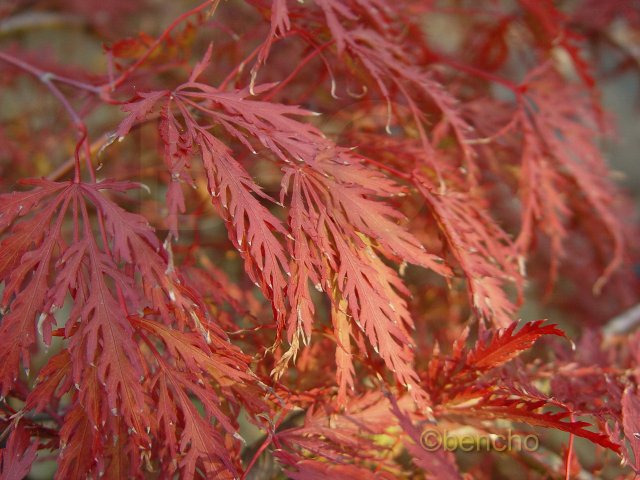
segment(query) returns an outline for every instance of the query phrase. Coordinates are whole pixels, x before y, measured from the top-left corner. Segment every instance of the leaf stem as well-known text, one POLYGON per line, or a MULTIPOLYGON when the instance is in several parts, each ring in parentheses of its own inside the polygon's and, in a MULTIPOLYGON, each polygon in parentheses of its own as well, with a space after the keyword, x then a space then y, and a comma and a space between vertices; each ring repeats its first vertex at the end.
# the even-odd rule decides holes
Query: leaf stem
MULTIPOLYGON (((0 59, 17 67, 29 73, 35 77, 46 86, 49 91, 57 98, 69 115, 74 125, 78 130, 79 138, 74 151, 75 171, 75 175, 74 182, 80 183, 80 153, 85 144, 88 140, 88 132, 85 124, 66 97, 55 84, 54 81, 59 81, 75 85, 79 88, 90 89, 94 89, 90 85, 61 77, 50 72, 46 72, 37 67, 12 56, 12 55, 0 51, 0 59)), ((100 90, 89 90, 96 93, 100 90)), ((86 158, 89 165, 90 163, 90 158, 86 158)), ((92 172, 92 179, 96 178, 92 172)), ((93 172, 91 166, 89 171, 93 172)))
MULTIPOLYGON (((570 480, 571 474, 571 460, 573 452, 574 434, 570 432, 568 448, 565 460, 566 467, 565 474, 565 480, 570 480)), ((574 418, 573 412, 571 412, 570 417, 570 421, 573 422, 574 418)))
POLYGON ((525 88, 524 85, 519 85, 506 79, 469 65, 467 65, 441 55, 431 54, 435 56, 435 61, 449 66, 457 70, 465 72, 503 86, 513 92, 517 99, 519 100, 522 95, 525 88))
POLYGON ((263 98, 264 101, 269 101, 287 85, 304 67, 308 63, 319 54, 326 48, 336 42, 332 40, 316 47, 315 46, 313 51, 298 63, 296 67, 291 73, 263 98))
POLYGON ((409 182, 413 183, 413 178, 411 174, 407 174, 373 159, 356 153, 351 154, 362 160, 375 166, 409 182))

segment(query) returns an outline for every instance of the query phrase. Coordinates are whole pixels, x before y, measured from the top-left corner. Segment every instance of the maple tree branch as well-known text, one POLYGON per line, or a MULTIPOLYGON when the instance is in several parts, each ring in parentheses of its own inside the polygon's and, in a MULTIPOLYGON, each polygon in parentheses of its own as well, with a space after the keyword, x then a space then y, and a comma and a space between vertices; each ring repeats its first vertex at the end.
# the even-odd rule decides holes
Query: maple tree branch
POLYGON ((31 74, 40 80, 46 79, 50 82, 54 81, 67 84, 74 87, 96 94, 101 94, 101 88, 82 81, 77 80, 56 74, 52 72, 45 71, 29 63, 19 59, 12 55, 5 52, 0 52, 0 59, 31 74))
MULTIPOLYGON (((31 74, 40 80, 62 104, 69 114, 80 133, 80 139, 75 147, 74 157, 70 159, 46 177, 53 181, 61 178, 75 163, 76 169, 76 181, 79 181, 80 167, 79 153, 87 138, 87 130, 85 124, 64 95, 52 82, 57 81, 96 94, 109 103, 114 103, 105 91, 109 89, 113 90, 123 83, 155 50, 177 25, 190 16, 203 10, 212 3, 215 10, 220 0, 208 0, 208 1, 183 14, 174 21, 165 30, 148 49, 142 57, 121 74, 119 78, 110 83, 106 86, 100 87, 45 71, 37 67, 4 52, 0 52, 1 59, 31 74)), ((334 43, 334 40, 316 48, 287 78, 284 82, 268 95, 267 100, 272 97, 301 70, 303 66, 324 49, 334 43)), ((224 88, 237 72, 260 51, 261 46, 256 49, 228 75, 222 83, 220 89, 224 88)), ((111 138, 106 134, 86 149, 88 155, 106 145, 111 138)), ((295 30, 287 33, 283 38, 301 33, 295 30)), ((95 179, 95 173, 91 165, 89 169, 92 179, 95 179)), ((90 163, 90 157, 86 161, 90 163)))
POLYGON ((192 9, 182 14, 173 21, 156 39, 149 47, 145 53, 135 62, 131 65, 116 79, 103 86, 102 89, 106 91, 113 91, 121 85, 143 64, 179 24, 189 17, 204 10, 211 5, 212 10, 211 15, 215 12, 220 0, 208 0, 192 9))
MULTIPOLYGON (((75 173, 74 182, 80 182, 80 151, 88 140, 88 131, 85 123, 75 110, 67 98, 54 83, 54 79, 60 81, 61 77, 57 76, 51 72, 47 72, 3 52, 0 52, 0 59, 17 67, 29 73, 37 78, 40 82, 44 84, 47 88, 60 102, 71 118, 74 125, 77 129, 79 134, 79 138, 74 151, 75 173)), ((96 179, 90 164, 91 160, 88 156, 87 161, 92 179, 96 179)), ((64 79, 68 82, 74 82, 78 84, 85 85, 80 82, 76 82, 69 79, 64 79)))

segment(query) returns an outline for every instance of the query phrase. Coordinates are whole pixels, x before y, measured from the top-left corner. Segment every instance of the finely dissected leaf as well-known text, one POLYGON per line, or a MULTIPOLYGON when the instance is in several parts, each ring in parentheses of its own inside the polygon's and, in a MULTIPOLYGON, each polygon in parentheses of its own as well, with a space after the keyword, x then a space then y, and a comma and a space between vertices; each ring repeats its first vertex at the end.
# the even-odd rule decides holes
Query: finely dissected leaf
MULTIPOLYGON (((483 332, 472 350, 465 348, 466 338, 469 332, 467 328, 453 346, 453 351, 449 357, 442 355, 437 348, 434 350, 426 377, 428 386, 427 390, 437 404, 450 402, 454 404, 476 401, 483 391, 489 392, 493 389, 481 380, 483 376, 513 360, 524 351, 532 347, 537 340, 546 335, 554 335, 564 337, 564 333, 554 325, 543 325, 544 321, 525 322, 516 333, 517 322, 512 323, 508 328, 483 332)), ((501 379, 496 383, 501 384, 508 381, 501 379)))
POLYGON ((383 247, 384 251, 395 255, 404 261, 430 269, 442 275, 448 275, 450 271, 443 263, 442 259, 433 254, 429 254, 419 240, 398 223, 404 216, 375 197, 389 198, 402 193, 394 183, 377 172, 364 168, 361 162, 350 156, 345 152, 329 151, 319 158, 315 168, 322 176, 317 174, 312 177, 321 190, 321 196, 333 209, 329 212, 336 221, 337 228, 341 229, 354 240, 359 240, 359 232, 363 233, 383 247))
MULTIPOLYGON (((85 187, 86 192, 104 216, 106 229, 113 239, 113 254, 117 260, 132 264, 136 272, 140 273, 144 295, 150 302, 148 306, 158 310, 166 323, 170 323, 175 319, 181 328, 186 322, 193 322, 198 329, 200 324, 198 317, 202 305, 192 290, 183 280, 173 264, 168 252, 163 250, 153 230, 146 219, 140 215, 128 212, 116 204, 107 200, 100 190, 127 190, 138 186, 130 183, 104 181, 92 187, 85 187)), ((139 298, 133 293, 131 300, 135 304, 139 304, 139 298)))
POLYGON ((134 329, 126 318, 126 314, 110 291, 104 278, 111 266, 99 252, 95 243, 89 246, 91 291, 82 309, 79 330, 70 343, 71 353, 75 356, 73 377, 76 384, 81 384, 83 372, 80 366, 85 362, 96 365, 98 378, 104 385, 110 410, 114 413, 123 416, 128 426, 137 434, 143 434, 147 428, 142 419, 148 414, 147 403, 139 379, 143 374, 141 353, 133 337, 134 329))
MULTIPOLYGON (((372 247, 377 244, 391 257, 431 268, 445 275, 449 272, 436 256, 428 254, 415 237, 394 222, 400 216, 390 208, 367 198, 374 193, 357 183, 359 173, 366 175, 356 163, 338 163, 339 158, 345 162, 350 158, 337 152, 334 160, 327 152, 317 159, 314 168, 288 170, 283 184, 292 183, 294 202, 290 220, 296 232, 298 248, 304 254, 300 259, 304 268, 315 272, 311 278, 321 278, 320 288, 332 293, 336 288, 341 297, 332 296, 337 330, 339 371, 342 400, 352 374, 349 334, 344 331, 345 308, 401 383, 411 389, 413 397, 424 403, 425 397, 412 366, 411 338, 408 331, 413 325, 403 297, 408 293, 397 274, 383 263, 372 247)), ((298 297, 293 299, 296 312, 304 313, 307 280, 304 279, 298 297)), ((371 173, 372 181, 387 190, 392 186, 380 176, 371 173)), ((306 332, 305 316, 297 317, 298 331, 306 332)), ((384 195, 385 190, 379 188, 375 194, 384 195)))
POLYGON ((72 478, 81 478, 91 472, 99 472, 102 468, 102 461, 97 466, 95 460, 100 453, 100 442, 95 433, 95 428, 80 404, 76 403, 65 417, 65 422, 60 431, 61 452, 60 461, 55 477, 59 479, 72 478))
POLYGON ((199 333, 184 333, 145 318, 135 318, 134 324, 145 331, 145 339, 158 338, 162 343, 168 358, 174 359, 174 366, 152 346, 158 368, 150 382, 150 388, 158 403, 158 414, 151 427, 165 442, 161 451, 163 470, 172 475, 179 466, 184 476, 193 478, 197 468, 202 468, 209 475, 230 476, 236 468, 231 462, 222 436, 210 421, 212 416, 228 433, 238 437, 232 422, 220 408, 220 398, 210 384, 213 379, 223 388, 224 396, 231 396, 235 392, 226 390, 236 382, 248 381, 252 378, 247 372, 246 358, 226 341, 220 331, 211 331, 207 343, 199 333), (192 395, 204 407, 205 417, 200 413, 192 401, 192 395))
MULTIPOLYGON (((574 90, 562 84, 556 73, 545 68, 540 68, 531 72, 527 92, 528 105, 517 112, 514 119, 521 127, 523 140, 520 188, 523 208, 521 229, 516 244, 521 252, 528 250, 535 237, 536 226, 550 239, 551 260, 550 287, 555 284, 561 262, 567 253, 565 249, 571 216, 576 214, 576 208, 570 204, 588 204, 596 215, 591 219, 603 227, 612 245, 604 250, 610 257, 593 288, 596 293, 605 285, 622 260, 625 239, 621 216, 614 201, 613 186, 608 175, 606 163, 598 149, 598 112, 593 111, 588 97, 579 90, 574 90)), ((603 242, 598 238, 594 236, 594 242, 603 242)))
POLYGON ((156 351, 156 357, 159 367, 150 384, 154 397, 158 399, 158 416, 151 429, 164 439, 166 446, 161 449, 163 468, 169 474, 173 474, 179 465, 183 475, 192 478, 197 468, 201 467, 210 475, 228 475, 237 468, 230 462, 223 437, 209 420, 212 416, 227 432, 237 437, 235 429, 226 413, 220 409, 220 397, 210 386, 212 380, 222 387, 225 396, 230 397, 241 393, 234 390, 234 385, 242 381, 249 382, 252 378, 248 373, 247 358, 225 341, 223 332, 217 330, 209 331, 207 341, 198 333, 184 333, 145 318, 133 319, 136 326, 144 330, 146 334, 161 340, 168 357, 174 359, 176 366, 172 366, 156 351), (191 401, 192 394, 203 406, 207 416, 201 415, 191 401))
POLYGON ((390 90, 395 87, 400 91, 403 100, 407 102, 430 166, 439 171, 437 163, 431 161, 434 153, 433 145, 438 141, 442 131, 450 128, 458 143, 468 172, 473 179, 478 175, 478 168, 475 162, 475 153, 468 142, 471 130, 468 124, 458 111, 455 97, 424 70, 416 65, 412 56, 401 43, 397 42, 388 23, 379 21, 380 17, 374 14, 378 11, 388 12, 392 7, 385 2, 338 2, 334 0, 324 0, 316 2, 325 14, 327 26, 336 43, 338 54, 342 56, 346 52, 354 56, 364 67, 373 79, 387 103, 387 132, 391 123, 391 103, 393 99, 390 90), (434 131, 435 138, 429 140, 423 124, 428 120, 420 110, 418 102, 426 99, 435 103, 443 115, 442 122, 434 131), (359 19, 361 15, 372 15, 378 20, 377 28, 367 28, 359 25, 354 27, 346 25, 359 19))
POLYGON ((338 293, 334 291, 333 296, 336 300, 332 309, 331 314, 336 342, 336 378, 339 386, 338 399, 338 403, 344 403, 347 398, 347 392, 355 390, 355 371, 352 358, 351 337, 352 333, 351 328, 347 314, 347 301, 341 300, 338 293))
POLYGON ((252 377, 247 372, 248 358, 227 342, 223 341, 223 335, 219 330, 209 334, 208 342, 198 333, 191 333, 183 332, 144 318, 138 318, 134 320, 136 326, 145 330, 161 340, 172 357, 183 362, 187 370, 195 375, 201 372, 212 377, 221 384, 246 381, 252 377))
MULTIPOLYGON (((198 367, 209 376, 210 382, 218 382, 225 387, 225 397, 234 400, 245 395, 233 385, 240 381, 251 382, 245 358, 228 344, 223 332, 207 320, 202 303, 170 264, 148 222, 141 216, 126 211, 105 196, 104 191, 125 192, 135 184, 107 180, 96 184, 68 184, 48 190, 54 192, 43 211, 24 218, 13 227, 6 241, 8 255, 12 254, 11 248, 28 250, 21 254, 21 266, 13 270, 3 293, 10 312, 3 318, 2 329, 16 327, 15 321, 24 323, 16 336, 5 335, 3 341, 12 341, 3 348, 6 372, 16 371, 19 359, 27 367, 30 355, 26 351, 35 341, 37 315, 45 338, 51 338, 51 330, 56 322, 51 313, 71 297, 70 317, 63 330, 55 332, 68 338, 68 348, 53 358, 40 373, 38 383, 26 400, 26 410, 46 411, 59 405, 58 400, 75 383, 74 405, 64 418, 61 434, 62 462, 58 471, 59 478, 79 478, 91 472, 136 472, 140 466, 140 452, 150 448, 154 431, 149 420, 153 396, 145 380, 149 368, 136 336, 136 329, 142 326, 161 338, 167 350, 189 366, 198 367), (146 308, 158 313, 164 324, 153 321, 131 323, 129 308, 146 308), (61 226, 66 216, 73 218, 75 243, 67 246, 61 226), (89 210, 94 207, 100 216, 104 243, 95 239, 89 210), (104 439, 95 432, 114 422, 121 433, 104 439), (196 333, 186 335, 168 326, 184 327, 189 322, 196 333), (31 233, 29 242, 22 239, 25 229, 31 233), (59 274, 51 279, 50 270, 55 266, 59 274), (133 288, 139 280, 141 288, 138 292, 133 288), (208 345, 217 346, 215 356, 208 345), (106 449, 102 440, 113 443, 106 449)), ((184 410, 193 417, 184 427, 193 435, 204 428, 204 420, 197 420, 195 407, 187 405, 189 392, 197 393, 201 399, 208 399, 206 406, 229 429, 233 428, 220 409, 211 384, 191 384, 173 376, 173 390, 184 410)), ((202 438, 189 454, 184 441, 180 450, 186 453, 185 466, 189 470, 205 447, 202 438)), ((230 466, 226 451, 219 443, 215 457, 230 466)), ((9 389, 16 380, 13 375, 3 379, 3 388, 9 389)))
POLYGON ((1 453, 0 462, 0 477, 4 480, 21 480, 29 474, 31 467, 37 456, 37 443, 32 443, 26 429, 19 423, 12 431, 6 444, 1 453))
POLYGON ((195 478, 196 467, 200 467, 210 476, 220 476, 220 478, 232 478, 232 473, 235 469, 228 459, 226 451, 221 436, 207 418, 203 418, 189 397, 188 392, 193 393, 204 405, 205 410, 209 416, 218 411, 216 398, 204 388, 195 383, 185 375, 181 375, 169 368, 162 367, 153 383, 161 402, 162 409, 158 413, 158 419, 160 423, 158 430, 170 448, 169 454, 175 454, 176 450, 180 452, 179 461, 175 456, 162 459, 168 467, 168 472, 173 473, 176 460, 182 471, 182 475, 188 478, 195 478), (178 427, 182 428, 180 434, 175 433, 178 427), (181 422, 176 415, 180 415, 181 422), (172 445, 178 445, 177 449, 172 445))
MULTIPOLYGON (((283 114, 304 114, 304 110, 286 107, 270 109, 262 102, 242 102, 245 93, 230 94, 218 91, 205 85, 192 82, 177 92, 173 98, 183 114, 187 133, 177 134, 182 128, 168 105, 163 108, 163 120, 161 128, 165 142, 169 149, 165 151, 169 164, 173 164, 176 145, 185 151, 181 155, 190 155, 197 144, 208 179, 208 188, 214 202, 229 225, 229 238, 245 257, 245 267, 252 280, 257 283, 268 298, 272 299, 276 317, 282 322, 285 310, 285 275, 288 271, 288 261, 283 247, 273 232, 287 234, 280 222, 255 198, 269 199, 253 181, 245 170, 232 156, 230 149, 204 128, 200 127, 186 109, 191 105, 196 106, 226 128, 252 149, 248 141, 236 127, 248 127, 249 131, 263 139, 267 138, 262 132, 268 128, 281 127, 293 132, 294 123, 283 114), (210 110, 206 105, 206 101, 221 103, 231 114, 210 110), (271 123, 259 125, 261 117, 266 117, 271 123), (202 105, 194 102, 203 99, 202 105), (249 108, 254 103, 255 109, 249 108)), ((148 111, 147 98, 129 107, 132 113, 121 127, 121 131, 127 132, 129 123, 136 121, 139 110, 148 111)), ((171 216, 183 210, 181 198, 174 187, 171 192, 171 216)), ((282 154, 280 147, 293 148, 296 144, 283 137, 278 143, 265 140, 267 146, 282 154)), ((165 95, 149 96, 157 102, 165 95)), ((296 155, 305 154, 297 148, 293 150, 296 155)), ((170 220, 172 228, 175 232, 175 220, 170 220)))
MULTIPOLYGON (((308 227, 308 218, 305 214, 305 206, 300 176, 295 175, 293 181, 289 221, 293 239, 293 245, 292 249, 293 257, 291 272, 293 281, 290 287, 289 298, 290 311, 287 334, 290 343, 297 343, 297 339, 302 338, 308 343, 311 336, 315 311, 315 307, 309 291, 309 281, 317 288, 323 288, 318 273, 322 270, 317 258, 313 254, 314 246, 311 240, 305 234, 305 227, 308 227)), ((292 346, 291 355, 295 358, 297 347, 292 346)))
POLYGON ((486 210, 468 195, 450 190, 438 194, 434 186, 428 187, 423 180, 419 180, 418 188, 426 200, 444 235, 448 245, 461 268, 467 280, 470 302, 480 318, 503 328, 512 322, 516 307, 504 290, 505 284, 512 283, 520 284, 516 260, 516 253, 508 236, 491 218, 486 210))
POLYGON ((283 37, 291 27, 287 5, 287 0, 271 0, 270 29, 269 33, 260 50, 258 57, 258 61, 251 71, 254 78, 260 65, 264 63, 268 57, 272 45, 277 36, 283 37))
POLYGON ((637 232, 630 203, 614 187, 600 147, 609 124, 598 91, 604 77, 638 72, 634 41, 640 34, 640 14, 631 2, 524 0, 500 2, 353 0, 203 2, 173 19, 148 14, 144 1, 122 9, 97 0, 56 0, 56 15, 0 6, 0 35, 17 38, 17 46, 0 50, 1 113, 0 118, 0 187, 15 191, 0 194, 0 443, 0 478, 21 478, 42 461, 56 460, 56 478, 296 478, 474 478, 516 477, 627 476, 638 469, 638 368, 640 336, 609 327, 633 328, 639 290, 637 232), (453 452, 422 448, 424 430, 472 432, 477 439, 514 431, 523 424, 568 433, 568 445, 545 444, 544 454, 510 449, 502 454, 453 452), (21 30, 35 22, 74 24, 81 17, 90 29, 55 29, 63 38, 72 32, 76 55, 104 40, 105 63, 81 57, 73 69, 55 48, 43 55, 23 49, 21 30), (520 305, 552 310, 577 343, 538 340, 566 335, 555 324, 512 322, 520 305), (118 39, 117 23, 125 30, 141 16, 158 37, 142 31, 134 38, 118 39), (592 442, 597 462, 585 462, 576 435, 592 442), (542 303, 539 287, 546 279, 550 286, 542 303))
MULTIPOLYGON (((8 312, 4 315, 0 329, 0 358, 3 362, 0 366, 0 383, 2 394, 6 395, 17 379, 18 365, 21 360, 25 369, 29 369, 30 359, 29 349, 36 341, 36 322, 40 315, 45 314, 44 309, 49 281, 50 268, 60 236, 63 221, 69 204, 68 187, 50 185, 50 182, 43 182, 43 190, 49 193, 60 192, 43 207, 42 211, 31 218, 25 219, 13 227, 8 237, 4 241, 0 253, 1 263, 6 262, 0 280, 5 282, 2 300, 2 308, 8 308, 8 312)), ((27 207, 34 208, 37 202, 31 201, 26 204, 24 215, 30 212, 27 207)), ((8 204, 7 214, 10 216, 15 202, 13 198, 8 204)), ((38 194, 25 194, 21 196, 32 200, 38 194)))
POLYGON ((472 368, 480 370, 486 370, 497 367, 516 357, 523 351, 532 347, 536 340, 545 335, 554 335, 562 337, 566 337, 565 333, 554 324, 544 325, 544 320, 539 320, 524 324, 518 331, 514 333, 517 326, 517 322, 512 323, 508 328, 499 330, 488 338, 479 340, 474 348, 468 355, 466 361, 468 365, 472 368))
POLYGON ((144 121, 156 105, 157 102, 162 98, 168 95, 168 91, 158 91, 156 92, 142 92, 137 95, 141 98, 141 100, 124 105, 122 109, 130 114, 120 123, 117 132, 120 138, 128 134, 134 125, 138 122, 144 121))
POLYGON ((538 85, 534 83, 530 95, 540 113, 532 118, 537 133, 551 153, 557 165, 556 170, 564 172, 575 185, 581 201, 586 201, 596 213, 598 220, 606 230, 612 240, 611 259, 594 288, 597 292, 608 280, 611 275, 620 265, 622 261, 625 241, 621 222, 613 205, 613 189, 608 177, 606 164, 595 142, 596 119, 582 97, 566 88, 558 88, 557 78, 551 74, 550 78, 541 78, 538 85))
POLYGON ((507 418, 514 422, 520 422, 532 425, 564 431, 587 439, 596 444, 616 452, 620 452, 620 446, 611 441, 607 435, 589 430, 585 427, 592 427, 590 423, 582 421, 566 421, 573 413, 567 411, 553 412, 542 412, 538 411, 547 403, 543 400, 539 401, 532 401, 520 398, 511 398, 507 396, 487 395, 479 400, 472 408, 463 406, 449 408, 449 414, 457 414, 486 419, 507 418))
MULTIPOLYGON (((188 151, 192 144, 198 144, 208 178, 209 191, 227 221, 230 239, 243 254, 247 272, 272 302, 281 329, 287 303, 292 304, 287 337, 292 347, 274 372, 280 374, 289 358, 295 357, 298 341, 294 336, 309 338, 313 311, 308 294, 308 280, 326 290, 328 277, 327 268, 331 270, 354 318, 401 382, 413 390, 416 399, 425 400, 411 366, 410 338, 405 328, 413 326, 404 301, 397 293, 408 294, 393 270, 388 269, 370 248, 362 255, 363 233, 375 241, 385 254, 447 274, 448 270, 437 257, 428 254, 418 240, 396 223, 402 216, 393 209, 371 199, 369 195, 393 195, 394 184, 381 175, 364 168, 344 151, 335 148, 313 127, 291 119, 287 116, 310 113, 298 108, 244 99, 245 92, 226 93, 193 81, 177 90, 172 98, 177 104, 185 123, 185 133, 179 136, 180 142, 188 151), (190 106, 225 128, 229 134, 253 151, 250 137, 256 138, 278 158, 285 161, 302 161, 308 164, 309 185, 303 187, 300 180, 295 177, 291 221, 294 257, 301 262, 294 267, 296 278, 290 302, 285 302, 286 283, 283 273, 289 273, 286 252, 273 231, 289 236, 280 223, 255 197, 268 199, 233 157, 229 149, 220 140, 198 124, 188 110, 190 106), (311 216, 327 221, 325 225, 314 225, 301 216, 311 214, 309 202, 327 202, 329 208, 322 207, 311 216), (320 242, 324 249, 304 247, 308 241, 320 242), (322 259, 326 251, 335 252, 326 265, 322 259), (306 230, 306 238, 300 235, 306 230)), ((172 120, 167 123, 176 132, 180 129, 173 114, 166 109, 165 117, 172 120)), ((340 363, 344 372, 352 370, 346 356, 340 363)), ((343 344, 350 339, 342 330, 337 332, 343 344)), ((343 382, 349 383, 346 376, 341 376, 343 382)), ((286 173, 288 179, 294 172, 286 173)))
POLYGON ((64 188, 68 184, 61 182, 54 182, 43 180, 22 180, 19 184, 27 186, 34 186, 38 188, 24 192, 14 192, 0 195, 2 207, 0 214, 0 232, 7 227, 18 217, 26 215, 48 197, 64 188))
POLYGON ((258 202, 252 193, 264 196, 240 165, 232 159, 226 147, 205 131, 199 137, 204 165, 208 175, 208 187, 211 195, 220 208, 225 219, 230 224, 229 235, 236 248, 245 254, 246 268, 253 281, 260 282, 263 290, 272 298, 277 318, 281 319, 285 311, 284 295, 286 282, 283 274, 288 273, 288 261, 282 245, 272 232, 287 234, 279 220, 258 202))
POLYGON ((634 391, 629 386, 624 392, 622 400, 622 423, 624 434, 630 446, 630 450, 633 455, 633 467, 636 472, 640 471, 640 400, 634 391))
POLYGON ((38 375, 35 386, 28 396, 25 409, 30 410, 42 411, 47 407, 55 405, 57 399, 61 397, 63 392, 69 391, 71 384, 71 378, 70 373, 72 366, 71 359, 67 350, 63 350, 50 359, 48 363, 41 369, 38 375))
POLYGON ((333 472, 332 466, 336 467, 335 475, 353 474, 370 475, 374 478, 388 478, 384 476, 378 477, 370 467, 374 466, 377 471, 392 467, 389 462, 394 452, 390 449, 376 445, 374 437, 382 434, 397 422, 390 412, 388 403, 379 393, 370 393, 352 400, 345 412, 339 412, 332 406, 328 405, 308 410, 302 426, 284 429, 276 434, 278 440, 286 449, 278 453, 279 461, 291 469, 298 469, 298 474, 294 471, 289 474, 301 478, 314 478, 322 472, 329 474, 333 472), (321 467, 319 460, 326 464, 326 468, 321 467))
POLYGON ((569 212, 563 192, 565 183, 557 171, 552 168, 546 150, 529 122, 525 119, 522 124, 523 134, 522 167, 520 183, 521 187, 522 209, 522 223, 520 232, 516 242, 517 248, 522 252, 526 252, 533 242, 536 225, 551 239, 551 265, 550 284, 555 283, 559 263, 565 253, 564 244, 567 233, 565 222, 569 212))
POLYGON ((412 367, 413 355, 411 348, 411 338, 407 330, 411 325, 405 302, 394 290, 398 289, 402 291, 403 286, 393 270, 389 269, 375 254, 369 245, 364 244, 353 247, 339 241, 337 245, 341 263, 337 275, 337 284, 350 307, 350 311, 356 324, 366 334, 374 349, 380 355, 399 381, 408 388, 417 399, 424 403, 424 393, 420 387, 417 375, 412 367), (363 253, 356 252, 355 248, 360 248, 363 253))

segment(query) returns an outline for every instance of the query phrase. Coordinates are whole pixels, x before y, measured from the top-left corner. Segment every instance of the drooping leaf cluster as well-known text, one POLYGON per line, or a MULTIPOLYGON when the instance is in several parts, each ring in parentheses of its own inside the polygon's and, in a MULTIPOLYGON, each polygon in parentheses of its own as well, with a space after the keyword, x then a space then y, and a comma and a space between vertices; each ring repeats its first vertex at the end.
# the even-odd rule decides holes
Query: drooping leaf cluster
POLYGON ((53 22, 86 23, 85 42, 103 46, 102 64, 76 68, 55 52, 46 56, 0 38, 2 97, 18 93, 24 83, 52 104, 7 104, 6 113, 21 120, 0 122, 0 374, 2 448, 0 478, 22 479, 49 458, 56 460, 55 478, 418 478, 561 477, 583 473, 629 476, 639 472, 638 334, 599 332, 607 320, 638 302, 637 231, 629 204, 614 182, 600 145, 611 123, 600 96, 602 48, 620 63, 612 71, 629 71, 630 53, 624 39, 640 32, 640 8, 628 2, 521 0, 512 2, 347 0, 208 2, 177 10, 153 31, 120 36, 104 27, 127 16, 164 15, 150 4, 83 7, 73 0, 58 0, 39 12, 20 2, 0 12, 9 40, 53 22), (541 442, 538 451, 485 452, 481 461, 465 461, 446 449, 430 450, 423 443, 426 429, 456 436, 537 433, 541 442), (556 323, 527 318, 529 307, 548 308, 556 323), (597 462, 576 454, 579 437, 597 451, 597 462))

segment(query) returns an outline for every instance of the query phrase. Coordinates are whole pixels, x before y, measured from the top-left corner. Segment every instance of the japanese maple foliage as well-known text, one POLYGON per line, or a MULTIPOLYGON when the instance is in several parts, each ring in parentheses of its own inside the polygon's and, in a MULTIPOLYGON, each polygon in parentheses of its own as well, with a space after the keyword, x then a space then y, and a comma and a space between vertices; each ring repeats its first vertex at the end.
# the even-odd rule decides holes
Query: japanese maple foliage
POLYGON ((436 478, 630 478, 640 474, 640 336, 632 319, 623 329, 606 322, 639 301, 637 229, 629 201, 617 188, 600 146, 612 129, 599 92, 605 76, 637 68, 637 54, 625 40, 640 35, 640 5, 634 2, 523 0, 514 1, 258 0, 153 6, 151 2, 46 2, 38 8, 19 0, 0 8, 0 75, 3 116, 0 125, 0 377, 1 478, 291 478, 295 479, 436 478), (424 430, 480 436, 535 432, 540 448, 467 453, 425 448, 424 430), (82 65, 53 48, 30 48, 40 30, 68 42, 81 37, 82 65), (530 316, 533 306, 552 322, 530 316), (76 31, 47 31, 70 24, 76 31))

